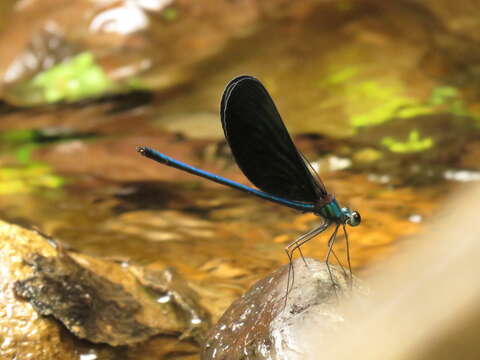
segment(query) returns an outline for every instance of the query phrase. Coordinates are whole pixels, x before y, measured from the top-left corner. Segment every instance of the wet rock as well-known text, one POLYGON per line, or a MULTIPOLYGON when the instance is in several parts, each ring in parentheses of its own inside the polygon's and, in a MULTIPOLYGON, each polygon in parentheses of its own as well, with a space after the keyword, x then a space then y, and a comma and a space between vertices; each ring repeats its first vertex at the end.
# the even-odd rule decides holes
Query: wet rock
POLYGON ((204 342, 207 332, 211 326, 209 314, 199 304, 199 300, 198 296, 181 276, 176 272, 174 268, 169 268, 162 271, 157 271, 151 270, 138 266, 131 266, 130 270, 144 287, 149 289, 154 292, 165 294, 156 301, 167 303, 169 302, 175 304, 181 312, 186 321, 187 327, 181 335, 182 338, 192 337, 200 344, 204 342))
POLYGON ((15 293, 20 297, 29 301, 37 312, 45 316, 52 316, 60 321, 73 333, 77 336, 98 343, 107 343, 114 346, 136 343, 147 339, 154 334, 155 330, 135 320, 133 315, 139 311, 142 306, 123 287, 107 280, 81 266, 64 252, 56 257, 45 257, 36 253, 24 260, 27 265, 32 267, 34 272, 33 276, 15 282, 14 287, 15 293))
POLYGON ((288 272, 288 264, 272 274, 256 283, 244 296, 233 303, 210 333, 202 355, 202 360, 219 359, 301 359, 315 348, 322 348, 318 342, 322 335, 340 331, 348 325, 348 315, 342 308, 342 303, 345 299, 362 302, 365 291, 356 277, 351 284, 345 273, 335 266, 331 265, 332 275, 337 286, 333 286, 325 263, 310 259, 306 259, 308 267, 299 259, 294 262, 295 283, 285 304, 285 295, 288 272))
MULTIPOLYGON (((195 294, 181 277, 172 270, 162 271, 153 271, 124 263, 117 263, 66 251, 62 246, 38 233, 0 222, 0 263, 2 267, 2 288, 0 306, 2 315, 1 337, 5 340, 0 350, 2 355, 15 355, 19 358, 26 358, 22 354, 31 353, 34 359, 78 359, 78 337, 93 343, 107 344, 114 346, 138 344, 160 334, 177 335, 196 339, 197 343, 203 341, 209 322, 208 314, 199 306, 195 294)), ((105 353, 117 351, 107 347, 105 353)))
POLYGON ((99 86, 104 91, 115 91, 141 87, 154 88, 167 88, 191 78, 196 64, 215 55, 226 46, 229 40, 251 34, 266 20, 287 15, 292 9, 316 6, 316 1, 310 0, 300 6, 284 0, 278 0, 267 3, 244 1, 221 1, 213 3, 204 2, 200 6, 196 1, 182 0, 163 0, 141 1, 120 0, 107 2, 84 0, 72 2, 67 0, 18 1, 0 39, 0 51, 3 55, 0 61, 0 84, 8 101, 21 104, 35 104, 68 99, 75 89, 75 97, 79 95, 87 96, 98 95, 99 86), (36 81, 30 82, 35 76, 63 62, 75 61, 78 54, 85 56, 93 56, 96 60, 90 64, 96 68, 84 78, 77 76, 63 76, 64 84, 60 81, 54 86, 36 81), (81 83, 89 87, 79 92, 81 83), (101 78, 102 82, 92 83, 101 78))
POLYGON ((71 341, 64 339, 61 328, 58 323, 37 313, 29 303, 24 301, 19 301, 14 291, 13 285, 15 281, 31 275, 31 268, 22 261, 33 252, 43 256, 55 256, 56 252, 40 235, 0 221, 0 261, 2 272, 0 279, 0 337, 2 341, 0 348, 0 357, 6 359, 32 359, 45 360, 56 359, 63 360, 79 358, 71 341))

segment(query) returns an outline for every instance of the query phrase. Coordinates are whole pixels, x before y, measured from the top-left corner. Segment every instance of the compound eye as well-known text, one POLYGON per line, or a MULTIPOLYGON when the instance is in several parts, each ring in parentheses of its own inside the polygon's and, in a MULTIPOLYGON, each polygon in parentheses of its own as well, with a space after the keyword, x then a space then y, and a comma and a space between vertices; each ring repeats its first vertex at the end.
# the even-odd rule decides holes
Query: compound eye
POLYGON ((349 220, 349 224, 352 226, 358 226, 361 222, 361 218, 360 214, 356 211, 353 211, 351 215, 349 220))

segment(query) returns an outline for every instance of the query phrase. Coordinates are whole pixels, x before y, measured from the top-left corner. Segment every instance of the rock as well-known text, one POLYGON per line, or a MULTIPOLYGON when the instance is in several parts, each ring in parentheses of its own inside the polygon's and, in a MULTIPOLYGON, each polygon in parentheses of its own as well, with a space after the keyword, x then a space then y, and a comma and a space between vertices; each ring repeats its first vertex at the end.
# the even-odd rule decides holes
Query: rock
POLYGON ((272 1, 267 4, 255 1, 219 1, 214 3, 185 0, 162 0, 140 1, 122 0, 105 2, 101 1, 81 0, 73 2, 66 0, 34 0, 16 3, 4 27, 4 33, 0 38, 0 48, 3 55, 0 61, 0 94, 13 103, 27 105, 60 101, 74 101, 78 98, 96 96, 103 92, 120 91, 133 88, 166 89, 193 78, 198 64, 217 55, 232 39, 245 37, 261 27, 267 19, 271 22, 278 17, 284 17, 295 9, 300 11, 317 6, 317 0, 304 1, 301 5, 283 0, 272 1), (58 74, 49 73, 46 79, 38 76, 63 63, 58 74), (72 67, 67 63, 78 62, 89 66, 72 67))
MULTIPOLYGON (((4 339, 0 352, 0 358, 26 358, 28 353, 35 359, 78 359, 78 338, 87 340, 91 343, 107 344, 114 347, 142 343, 156 335, 165 334, 176 341, 171 335, 181 334, 185 337, 193 337, 198 343, 203 342, 209 323, 209 316, 198 304, 196 295, 174 270, 156 271, 128 264, 103 260, 89 256, 67 251, 62 246, 38 233, 20 228, 0 221, 0 262, 2 273, 0 299, 1 328, 0 337, 4 339)), ((116 352, 114 348, 102 346, 103 352, 116 352)))
POLYGON ((337 285, 333 286, 325 263, 310 259, 306 259, 308 267, 299 259, 294 262, 294 284, 285 303, 286 286, 288 274, 288 264, 259 281, 243 296, 232 304, 209 334, 202 355, 202 360, 223 359, 290 359, 302 359, 305 354, 309 354, 314 345, 320 349, 319 335, 341 331, 348 323, 348 314, 342 310, 343 300, 356 301, 362 300, 364 291, 358 279, 354 277, 351 283, 345 273, 336 266, 330 265, 334 280, 337 285))
POLYGON ((209 314, 199 305, 198 296, 181 276, 176 272, 174 268, 168 268, 162 271, 152 271, 140 266, 131 266, 130 270, 137 278, 140 283, 151 291, 166 295, 156 300, 166 303, 173 303, 180 311, 187 324, 186 328, 182 333, 181 338, 186 338, 191 337, 201 344, 205 341, 207 330, 211 327, 209 314))
POLYGON ((57 359, 61 360, 78 359, 75 349, 70 341, 64 341, 61 326, 51 318, 46 318, 37 313, 29 302, 19 300, 15 294, 13 285, 16 280, 23 279, 31 275, 31 268, 22 261, 32 253, 48 257, 55 256, 56 250, 52 247, 39 235, 15 226, 0 222, 0 261, 2 272, 0 279, 1 288, 0 295, 0 337, 2 341, 0 349, 0 358, 7 359, 29 359, 44 360, 57 359))

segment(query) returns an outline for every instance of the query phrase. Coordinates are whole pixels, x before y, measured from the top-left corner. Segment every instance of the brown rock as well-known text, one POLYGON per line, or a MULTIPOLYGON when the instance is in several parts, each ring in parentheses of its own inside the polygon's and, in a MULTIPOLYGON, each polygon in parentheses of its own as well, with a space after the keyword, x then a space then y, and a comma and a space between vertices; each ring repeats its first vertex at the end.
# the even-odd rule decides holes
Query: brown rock
MULTIPOLYGON (((62 246, 36 232, 0 222, 0 262, 2 269, 0 308, 2 325, 0 335, 4 341, 0 350, 1 358, 25 358, 29 353, 35 359, 78 359, 77 338, 85 339, 92 343, 101 343, 113 346, 138 344, 160 334, 181 335, 202 341, 209 326, 209 315, 199 306, 195 294, 188 285, 174 270, 152 271, 125 263, 107 261, 80 254, 67 252, 62 246), (65 328, 72 334, 66 333, 65 328)), ((103 351, 108 354, 108 348, 102 347, 103 351)))
MULTIPOLYGON (((246 36, 258 28, 265 19, 274 19, 278 16, 288 14, 291 9, 315 6, 316 1, 304 1, 302 6, 283 0, 272 1, 267 4, 255 1, 235 1, 199 2, 188 0, 156 1, 144 2, 123 0, 107 2, 81 0, 72 2, 68 0, 36 0, 18 3, 10 17, 0 41, 0 51, 3 55, 0 61, 0 93, 3 85, 7 88, 75 55, 83 50, 92 53, 111 79, 119 82, 134 77, 141 77, 142 83, 150 88, 167 88, 192 78, 195 65, 218 54, 231 39, 246 36)), ((26 99, 9 89, 4 95, 14 103, 25 103, 26 99)))
POLYGON ((247 359, 251 360, 264 359, 286 360, 301 359, 312 351, 313 345, 320 349, 319 339, 324 335, 340 331, 349 325, 348 314, 342 309, 344 300, 357 300, 363 298, 361 283, 354 277, 353 284, 345 277, 346 273, 336 266, 330 265, 336 286, 332 286, 332 281, 325 263, 311 259, 306 259, 308 267, 299 259, 294 262, 295 283, 288 295, 288 301, 285 302, 286 287, 288 274, 288 264, 259 281, 243 296, 230 306, 210 333, 202 354, 202 360, 247 359), (315 343, 311 342, 313 333, 315 337, 315 343))
POLYGON ((0 348, 0 358, 7 359, 25 359, 30 358, 38 360, 47 360, 56 359, 60 360, 79 359, 70 341, 62 341, 61 328, 57 322, 50 318, 46 318, 37 313, 30 303, 19 300, 15 294, 13 285, 16 280, 26 278, 32 274, 32 269, 22 260, 33 252, 46 257, 55 256, 56 250, 47 244, 43 237, 30 231, 0 221, 0 261, 2 272, 0 279, 1 288, 0 295, 0 323, 2 344, 0 348))

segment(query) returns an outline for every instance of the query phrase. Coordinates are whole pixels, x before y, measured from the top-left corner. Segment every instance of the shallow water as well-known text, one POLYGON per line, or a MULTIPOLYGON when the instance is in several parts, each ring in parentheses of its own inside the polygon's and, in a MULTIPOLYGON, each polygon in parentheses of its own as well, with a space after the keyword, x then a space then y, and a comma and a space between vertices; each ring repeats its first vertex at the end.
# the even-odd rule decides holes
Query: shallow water
MULTIPOLYGON (((302 214, 202 180, 143 158, 135 152, 136 145, 148 145, 180 160, 244 183, 249 184, 234 163, 224 142, 218 115, 218 102, 224 85, 231 77, 246 72, 258 76, 271 92, 299 147, 320 173, 328 189, 334 193, 341 204, 360 211, 363 219, 361 226, 349 229, 350 248, 354 273, 367 277, 371 265, 376 264, 393 254, 435 214, 461 182, 479 180, 479 114, 474 85, 467 80, 469 65, 459 66, 453 46, 466 46, 455 35, 442 28, 424 26, 435 15, 399 5, 383 6, 372 12, 371 6, 345 3, 341 6, 317 10, 297 10, 289 20, 272 20, 259 31, 231 40, 223 50, 197 66, 193 80, 159 92, 142 91, 69 104, 45 105, 29 108, 5 108, 0 123, 0 216, 5 220, 41 230, 79 251, 99 256, 119 258, 154 267, 175 266, 207 300, 206 304, 216 320, 230 303, 258 279, 287 262, 284 247, 298 236, 319 224, 322 219, 310 214, 302 214), (413 29, 405 30, 404 23, 412 25, 413 29)), ((302 247, 304 255, 320 259, 325 257, 327 233, 302 247)), ((339 258, 345 261, 345 238, 339 234, 336 249, 339 258)), ((139 351, 137 359, 146 358, 157 350, 139 351)))
MULTIPOLYGON (((4 159, 12 173, 3 177, 3 192, 0 196, 0 214, 5 220, 39 229, 79 251, 94 255, 123 259, 157 268, 174 265, 204 298, 207 307, 216 320, 230 303, 239 296, 255 281, 288 261, 283 248, 298 236, 319 224, 321 219, 311 214, 304 214, 219 186, 152 162, 139 156, 134 145, 148 144, 180 159, 248 184, 228 154, 228 149, 216 140, 190 140, 160 132, 152 137, 148 127, 137 121, 133 135, 110 133, 88 137, 73 135, 56 139, 11 143, 6 147, 4 159), (19 163, 18 154, 26 147, 27 161, 19 163)), ((323 157, 314 154, 324 147, 330 153, 347 146, 344 141, 314 137, 300 137, 297 142, 307 154, 315 159, 328 189, 334 193, 341 204, 360 211, 363 219, 361 226, 349 229, 350 247, 353 270, 360 277, 368 275, 370 265, 389 258, 410 235, 419 232, 423 223, 433 216, 445 198, 456 186, 454 182, 436 181, 420 187, 408 186, 399 187, 375 181, 371 171, 356 169, 334 170, 333 166, 342 159, 334 155, 323 157)), ((328 233, 311 241, 302 248, 304 255, 320 259, 324 258, 328 233)), ((158 343, 146 344, 145 350, 136 350, 132 356, 148 356, 159 353, 158 343)), ((345 265, 345 245, 343 236, 339 234, 335 251, 345 265)), ((24 123, 36 119, 20 113, 13 115, 24 123)), ((182 346, 170 350, 184 355, 193 352, 191 345, 183 352, 182 346)), ((130 124, 122 118, 132 119, 132 113, 119 115, 118 124, 130 124)), ((63 117, 67 112, 75 122, 76 110, 59 110, 63 117)), ((106 115, 100 112, 99 117, 113 121, 116 115, 106 115)), ((48 111, 48 117, 55 117, 56 110, 48 111)))

